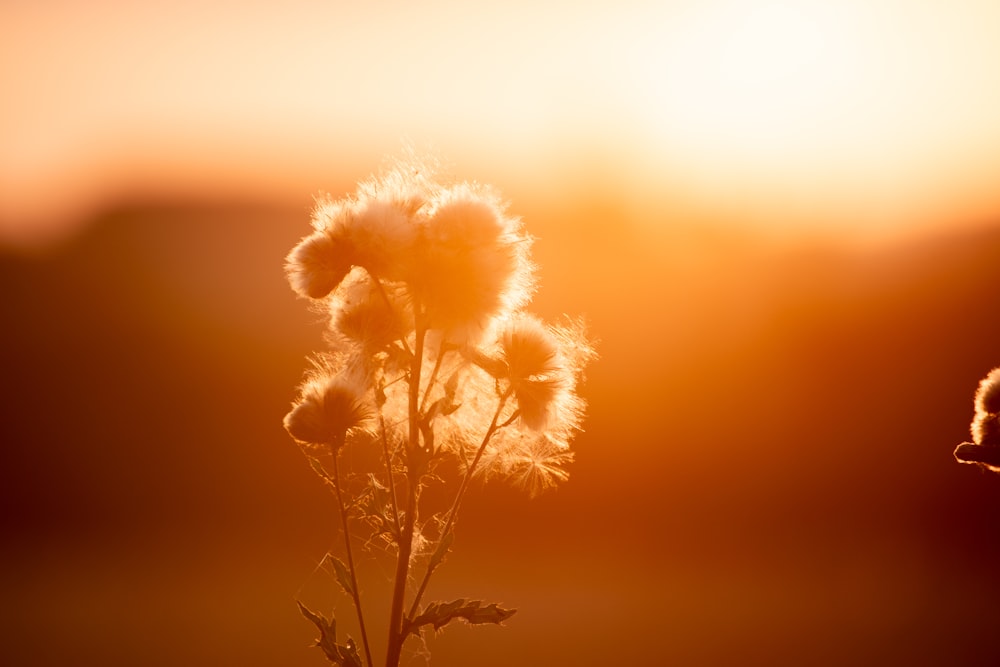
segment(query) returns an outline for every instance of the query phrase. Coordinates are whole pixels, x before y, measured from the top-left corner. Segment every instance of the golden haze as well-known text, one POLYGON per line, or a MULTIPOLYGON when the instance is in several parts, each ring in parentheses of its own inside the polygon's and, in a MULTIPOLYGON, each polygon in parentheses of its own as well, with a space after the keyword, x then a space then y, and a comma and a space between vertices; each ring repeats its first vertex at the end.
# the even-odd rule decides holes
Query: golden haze
POLYGON ((1 11, 8 35, 0 48, 2 86, 6 102, 0 112, 0 188, 0 234, 14 243, 53 234, 111 199, 135 195, 208 197, 252 191, 260 198, 296 201, 364 170, 398 147, 401 137, 436 146, 466 172, 547 197, 566 185, 557 175, 615 178, 638 205, 669 208, 672 217, 709 216, 761 229, 841 231, 892 237, 909 229, 982 222, 1000 211, 995 185, 1000 173, 1000 72, 1000 46, 990 30, 1000 19, 996 3, 823 2, 811 1, 616 3, 614 8, 553 3, 485 8, 458 3, 353 5, 333 2, 301 2, 280 8, 264 3, 144 3, 54 1, 8 4, 1 11))
MULTIPOLYGON (((283 255, 307 232, 313 193, 348 193, 406 138, 436 146, 457 175, 498 185, 533 235, 542 284, 532 307, 546 319, 577 312, 587 316, 601 352, 583 389, 591 404, 568 484, 534 501, 490 485, 469 496, 454 558, 443 566, 430 599, 478 595, 520 608, 505 628, 454 628, 431 641, 436 664, 606 664, 993 664, 997 619, 1000 481, 953 462, 951 450, 967 433, 975 384, 998 359, 999 69, 996 3, 804 2, 544 3, 511 2, 485 9, 470 3, 145 3, 48 1, 0 7, 0 91, 0 283, 8 309, 0 336, 5 527, 2 549, 6 654, 22 664, 320 664, 311 629, 295 612, 293 597, 332 606, 331 582, 313 569, 336 540, 332 503, 280 426, 307 355, 317 348, 323 326, 296 301, 282 274, 283 255)), ((388 584, 377 574, 362 586, 374 596, 388 584)))

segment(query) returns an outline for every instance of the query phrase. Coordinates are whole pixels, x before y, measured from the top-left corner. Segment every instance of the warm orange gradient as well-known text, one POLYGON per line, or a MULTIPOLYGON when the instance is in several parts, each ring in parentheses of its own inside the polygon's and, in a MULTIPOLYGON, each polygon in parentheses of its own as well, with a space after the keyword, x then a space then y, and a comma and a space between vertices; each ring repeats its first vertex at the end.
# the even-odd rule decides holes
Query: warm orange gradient
MULTIPOLYGON (((590 403, 568 484, 533 501, 496 483, 469 492, 453 552, 428 590, 429 600, 480 597, 519 609, 505 628, 452 628, 429 640, 435 667, 522 665, 820 666, 878 665, 995 667, 1000 610, 1000 478, 954 462, 952 451, 967 435, 976 383, 1000 361, 1000 39, 1000 3, 975 1, 703 2, 458 2, 16 0, 0 3, 0 452, 2 656, 17 666, 324 665, 294 598, 329 612, 337 602, 333 580, 316 569, 326 549, 339 549, 333 501, 281 426, 309 355, 321 347, 325 323, 291 293, 282 269, 286 253, 307 233, 313 194, 350 192, 406 139, 438 150, 457 177, 495 184, 532 235, 541 284, 531 310, 550 321, 566 313, 587 319, 600 352, 582 388, 590 403)), ((371 600, 388 590, 392 565, 359 549, 371 600)), ((341 630, 358 635, 347 612, 341 630)))
POLYGON ((490 8, 455 2, 366 4, 314 1, 290 3, 144 3, 53 1, 5 4, 0 10, 5 36, 0 43, 0 85, 5 101, 0 113, 0 232, 9 242, 55 235, 101 203, 130 193, 214 195, 251 189, 261 198, 297 200, 397 149, 402 138, 437 147, 446 156, 484 178, 551 194, 560 174, 612 175, 630 187, 627 196, 667 207, 676 216, 709 217, 776 231, 845 229, 878 237, 911 229, 980 221, 1000 213, 1000 69, 1000 40, 993 39, 1000 8, 991 2, 908 3, 899 0, 621 3, 606 7, 563 3, 510 3, 490 8))

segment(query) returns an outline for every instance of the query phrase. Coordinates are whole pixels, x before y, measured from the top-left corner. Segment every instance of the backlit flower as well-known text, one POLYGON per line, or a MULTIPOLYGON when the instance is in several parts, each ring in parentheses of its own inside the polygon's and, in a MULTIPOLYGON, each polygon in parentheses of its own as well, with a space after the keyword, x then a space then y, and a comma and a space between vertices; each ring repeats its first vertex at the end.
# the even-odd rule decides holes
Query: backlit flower
POLYGON ((960 462, 981 464, 994 471, 1000 471, 1000 368, 995 368, 980 382, 974 399, 975 413, 970 427, 973 443, 963 443, 956 448, 954 455, 960 462))
POLYGON ((412 318, 405 295, 397 285, 379 285, 363 272, 358 270, 352 272, 337 291, 331 303, 332 318, 331 325, 336 332, 371 351, 379 351, 394 342, 406 337, 413 327, 412 318))
POLYGON ((991 371, 979 384, 974 400, 976 410, 971 427, 973 438, 976 444, 983 445, 1000 446, 1000 367, 991 371))
POLYGON ((311 445, 325 445, 335 449, 340 447, 349 431, 365 427, 373 415, 372 407, 364 401, 362 394, 354 384, 339 376, 310 378, 302 387, 299 399, 284 420, 285 429, 296 441, 311 445))
POLYGON ((449 332, 451 341, 464 343, 474 338, 487 329, 492 318, 522 306, 529 300, 532 286, 532 268, 527 256, 531 240, 521 232, 520 220, 507 216, 500 199, 486 189, 466 184, 442 191, 432 204, 417 244, 413 267, 407 281, 423 306, 430 326, 449 332))
POLYGON ((337 287, 350 270, 352 264, 350 246, 341 234, 332 234, 326 230, 317 230, 300 241, 287 257, 285 266, 289 281, 294 291, 302 296, 314 299, 320 299, 326 296, 337 287))

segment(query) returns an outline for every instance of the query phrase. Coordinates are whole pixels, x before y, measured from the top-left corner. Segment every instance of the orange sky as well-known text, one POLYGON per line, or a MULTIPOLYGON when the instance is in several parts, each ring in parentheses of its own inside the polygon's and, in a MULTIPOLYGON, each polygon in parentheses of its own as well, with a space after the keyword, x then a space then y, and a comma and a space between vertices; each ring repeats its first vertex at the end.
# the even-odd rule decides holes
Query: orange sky
MULTIPOLYGON (((334 593, 317 565, 326 549, 339 549, 331 498, 281 426, 310 354, 322 348, 325 323, 289 290, 281 267, 287 253, 306 232, 314 193, 350 191, 405 139, 436 147, 458 176, 497 185, 533 236, 541 286, 531 310, 553 322, 563 312, 587 318, 601 354, 583 386, 590 404, 568 485, 533 502, 493 483, 465 500, 459 546, 432 587, 439 599, 470 595, 522 608, 507 628, 450 629, 431 647, 437 665, 564 664, 735 664, 817 664, 993 665, 1000 608, 1000 478, 954 462, 952 448, 968 436, 976 382, 999 361, 1000 186, 1000 3, 995 0, 717 0, 581 2, 154 0, 0 0, 0 274, 5 306, 0 348, 6 390, 0 405, 4 538, 0 539, 4 656, 14 664, 307 665, 322 661, 292 597, 334 593), (40 253, 9 252, 7 245, 55 241, 90 219, 92 232, 40 253), (882 243, 861 248, 803 240, 805 233, 882 243)), ((372 601, 389 579, 371 556, 372 601)))
POLYGON ((670 209, 765 228, 849 229, 877 236, 939 223, 982 222, 1000 215, 1000 56, 1000 4, 984 1, 917 3, 899 0, 636 2, 598 4, 509 2, 486 8, 458 2, 149 2, 50 0, 0 5, 0 92, 0 238, 10 241, 61 228, 110 198, 134 193, 247 195, 304 202, 337 179, 365 177, 383 155, 397 150, 402 138, 437 147, 461 175, 567 198, 578 181, 610 178, 627 196, 670 209))

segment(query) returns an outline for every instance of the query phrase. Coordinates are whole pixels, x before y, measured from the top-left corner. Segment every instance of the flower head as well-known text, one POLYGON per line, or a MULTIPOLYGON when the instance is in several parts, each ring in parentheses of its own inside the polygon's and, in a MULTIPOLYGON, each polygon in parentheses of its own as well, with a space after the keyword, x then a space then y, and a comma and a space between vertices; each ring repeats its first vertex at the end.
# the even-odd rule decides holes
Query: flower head
POLYGON ((1000 471, 1000 367, 992 370, 979 384, 974 398, 975 412, 970 428, 973 442, 960 444, 953 453, 960 462, 980 464, 991 470, 1000 471))
POLYGON ((284 425, 289 434, 300 443, 317 446, 322 445, 337 449, 342 445, 348 432, 365 427, 373 415, 373 408, 363 400, 362 392, 351 382, 339 376, 309 378, 301 389, 300 396, 292 410, 284 419, 284 425))
POLYGON ((974 443, 981 445, 1000 446, 1000 368, 995 368, 980 382, 975 397, 975 414, 971 427, 974 443))
POLYGON ((407 281, 423 306, 431 326, 448 332, 452 341, 464 343, 482 334, 493 319, 522 306, 529 300, 533 283, 531 266, 527 254, 531 241, 521 230, 520 221, 507 215, 498 197, 487 189, 468 184, 462 184, 441 191, 431 204, 418 241, 413 265, 407 281))
POLYGON ((392 284, 384 285, 374 280, 365 272, 355 269, 347 277, 331 299, 331 327, 338 334, 370 351, 380 351, 393 342, 405 338, 413 328, 412 317, 405 294, 399 286, 392 284))
POLYGON ((542 434, 529 439, 507 457, 505 474, 515 486, 525 489, 531 497, 535 497, 545 491, 555 487, 558 483, 567 481, 569 474, 565 467, 573 461, 574 455, 566 446, 542 434))
POLYGON ((365 268, 372 276, 396 281, 403 275, 409 262, 418 229, 414 220, 415 211, 408 209, 412 202, 400 202, 375 199, 356 204, 356 212, 347 231, 353 251, 353 260, 356 265, 365 268))
POLYGON ((326 296, 340 284, 351 268, 350 248, 342 234, 331 233, 326 230, 318 230, 301 240, 287 256, 285 266, 289 281, 294 291, 302 296, 314 299, 320 299, 326 296))
POLYGON ((980 382, 975 397, 975 405, 977 411, 985 413, 1000 413, 1000 367, 994 369, 980 382))
POLYGON ((581 345, 590 349, 583 340, 581 331, 548 327, 535 317, 521 314, 505 322, 493 351, 482 352, 473 350, 470 354, 474 362, 498 380, 507 382, 517 404, 521 422, 530 429, 538 431, 548 428, 557 420, 577 420, 582 409, 581 400, 575 395, 576 381, 590 355, 579 355, 581 345), (576 356, 563 354, 562 347, 568 347, 576 356))

